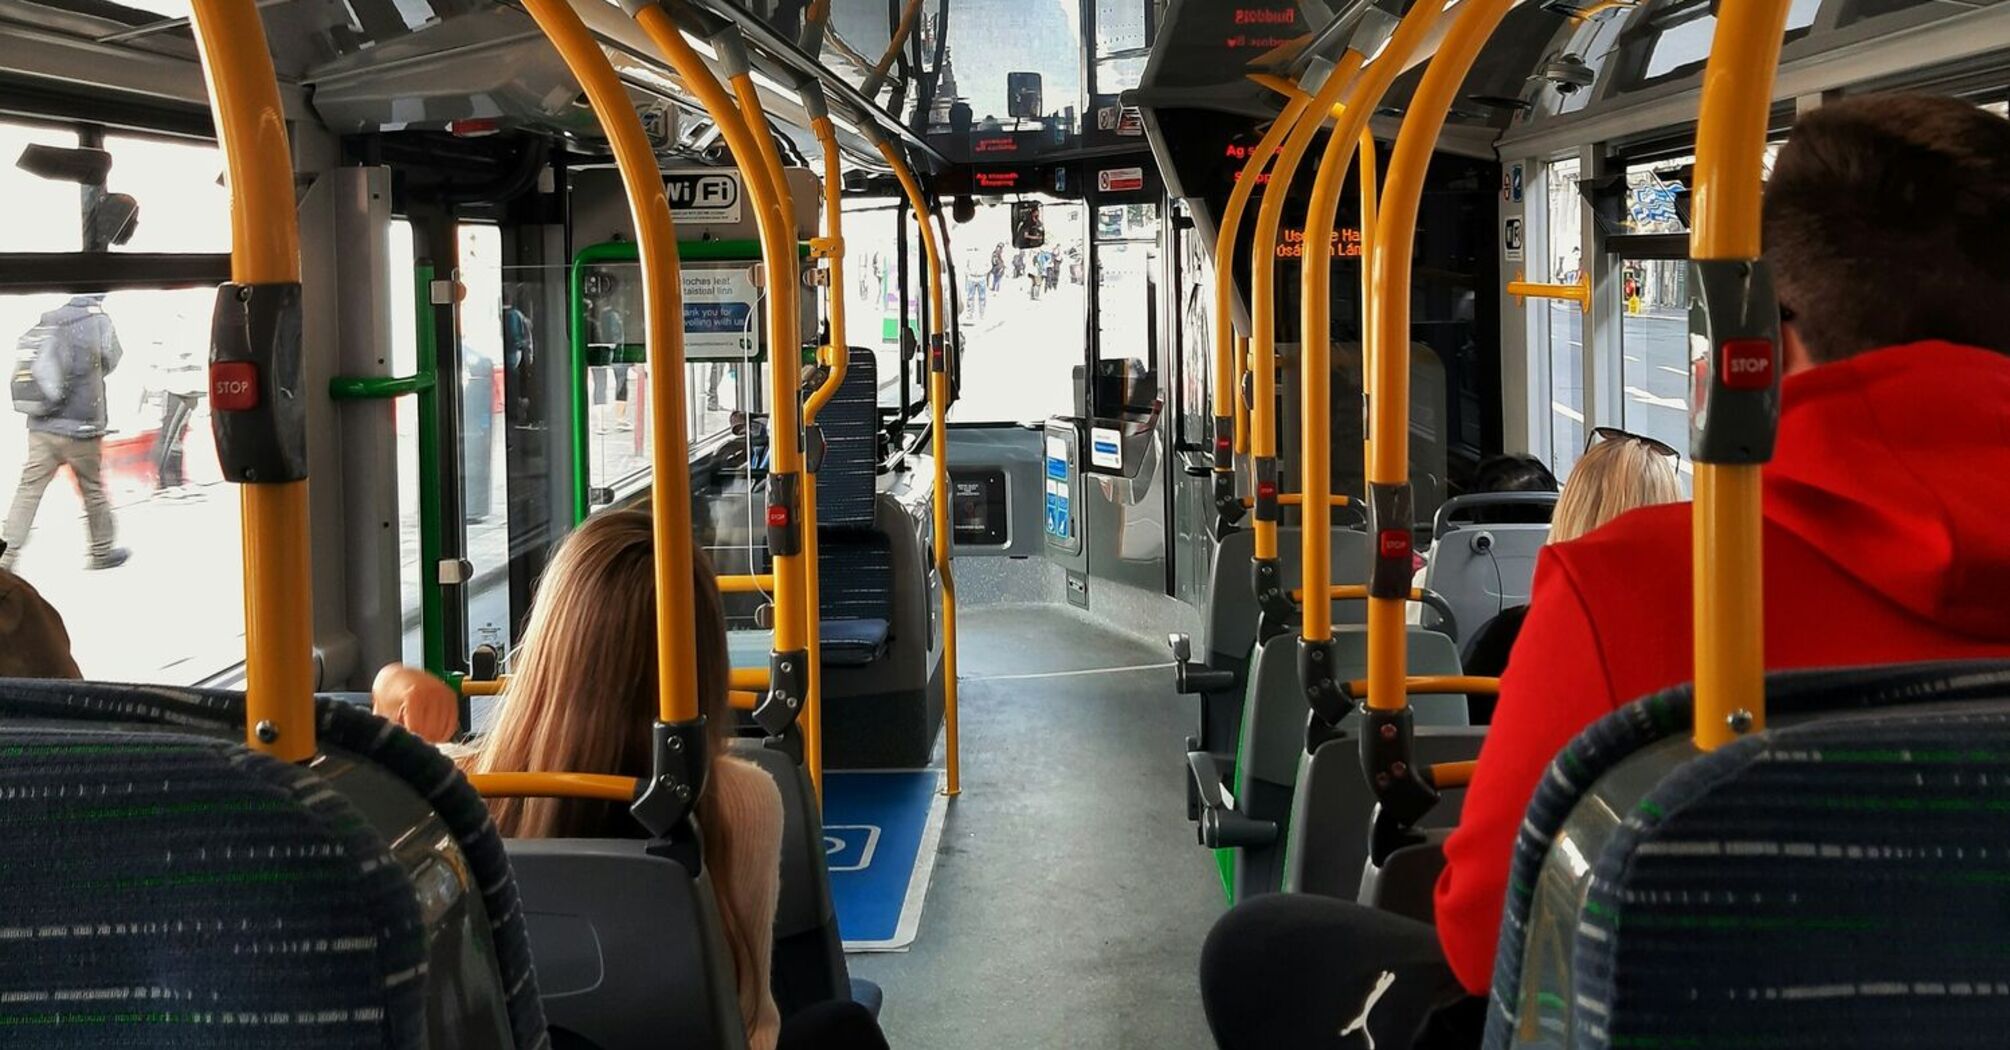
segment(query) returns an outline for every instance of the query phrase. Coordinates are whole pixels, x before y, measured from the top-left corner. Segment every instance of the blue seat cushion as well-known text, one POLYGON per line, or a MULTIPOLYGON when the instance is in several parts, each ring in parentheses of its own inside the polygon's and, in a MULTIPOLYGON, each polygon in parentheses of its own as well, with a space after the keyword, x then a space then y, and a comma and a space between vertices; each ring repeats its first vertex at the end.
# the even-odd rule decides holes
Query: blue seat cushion
POLYGON ((879 658, 886 651, 890 625, 885 619, 854 619, 850 620, 823 620, 821 626, 822 660, 827 665, 854 666, 868 664, 879 658))

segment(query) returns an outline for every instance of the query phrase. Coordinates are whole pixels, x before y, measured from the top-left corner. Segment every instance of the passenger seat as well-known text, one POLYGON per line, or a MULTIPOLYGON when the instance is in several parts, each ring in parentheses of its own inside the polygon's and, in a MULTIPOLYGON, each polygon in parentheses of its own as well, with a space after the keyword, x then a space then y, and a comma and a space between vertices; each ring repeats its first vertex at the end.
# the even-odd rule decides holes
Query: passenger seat
POLYGON ((873 663, 885 654, 889 643, 893 596, 892 543, 875 523, 878 456, 878 388, 875 357, 869 349, 851 348, 846 376, 837 393, 817 418, 827 448, 817 480, 822 663, 826 665, 859 666, 873 663))

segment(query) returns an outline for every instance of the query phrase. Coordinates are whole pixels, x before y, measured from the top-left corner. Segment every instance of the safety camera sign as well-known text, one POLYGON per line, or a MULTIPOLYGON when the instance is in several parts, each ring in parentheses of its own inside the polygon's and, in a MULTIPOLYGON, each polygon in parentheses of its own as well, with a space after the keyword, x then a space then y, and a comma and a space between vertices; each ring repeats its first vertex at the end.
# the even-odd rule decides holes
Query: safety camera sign
POLYGON ((700 172, 669 172, 664 175, 667 198, 674 217, 679 223, 698 224, 733 224, 741 221, 742 190, 738 176, 731 172, 708 170, 700 172))

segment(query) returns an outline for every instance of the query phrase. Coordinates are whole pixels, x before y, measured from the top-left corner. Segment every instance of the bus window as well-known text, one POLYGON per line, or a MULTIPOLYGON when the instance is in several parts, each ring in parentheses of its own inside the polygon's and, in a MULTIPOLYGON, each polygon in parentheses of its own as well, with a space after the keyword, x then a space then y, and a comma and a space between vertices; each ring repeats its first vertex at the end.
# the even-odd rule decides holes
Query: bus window
MULTIPOLYGON (((1583 447, 1585 438, 1584 411, 1583 336, 1584 315, 1576 304, 1561 300, 1543 300, 1538 317, 1547 352, 1550 387, 1550 462, 1556 476, 1564 478, 1583 447)), ((1577 283, 1586 264, 1582 243, 1581 199, 1578 189, 1580 163, 1575 158, 1554 162, 1547 167, 1547 234, 1551 259, 1550 280, 1559 283, 1577 283)))
MULTIPOLYGON (((225 670, 242 659, 241 554, 237 487, 223 482, 209 430, 206 367, 213 288, 133 288, 100 295, 0 292, 0 339, 15 358, 22 339, 52 311, 67 316, 102 314, 104 334, 91 342, 109 368, 104 378, 102 435, 64 442, 68 450, 58 457, 46 428, 10 411, 0 425, 0 496, 8 509, 8 561, 68 617, 76 661, 93 678, 193 684, 225 670), (131 551, 126 562, 96 556, 109 547, 131 551), (97 465, 79 473, 73 453, 97 465)), ((173 253, 207 252, 228 249, 228 198, 213 184, 222 167, 219 153, 208 144, 106 136, 101 147, 111 159, 104 189, 131 193, 144 212, 126 248, 173 253)), ((78 131, 0 124, 0 191, 8 202, 8 221, 0 226, 0 251, 81 251, 91 194, 65 172, 16 166, 30 144, 73 150, 81 142, 78 131)))
POLYGON ((0 122, 0 199, 7 201, 7 220, 0 224, 0 251, 22 251, 72 252, 82 250, 80 191, 78 184, 38 176, 18 166, 18 161, 32 145, 74 150, 79 138, 75 131, 0 122))

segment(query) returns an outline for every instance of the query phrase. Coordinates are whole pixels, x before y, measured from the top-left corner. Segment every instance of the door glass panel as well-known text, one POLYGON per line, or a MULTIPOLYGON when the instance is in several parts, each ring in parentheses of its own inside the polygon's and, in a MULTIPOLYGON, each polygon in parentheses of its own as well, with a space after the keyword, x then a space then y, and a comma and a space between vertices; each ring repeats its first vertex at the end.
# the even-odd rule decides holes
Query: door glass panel
POLYGON ((459 230, 461 275, 466 297, 460 302, 462 433, 458 448, 461 458, 466 558, 474 569, 467 589, 469 646, 489 644, 506 651, 509 643, 509 526, 504 414, 505 363, 501 232, 496 226, 463 223, 459 230))
POLYGON ((1158 261, 1158 207, 1152 203, 1098 207, 1097 212, 1097 372, 1092 415, 1104 418, 1148 416, 1158 395, 1152 284, 1158 261))

